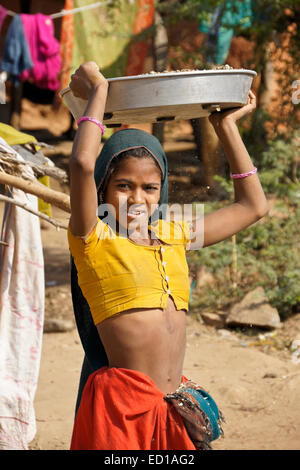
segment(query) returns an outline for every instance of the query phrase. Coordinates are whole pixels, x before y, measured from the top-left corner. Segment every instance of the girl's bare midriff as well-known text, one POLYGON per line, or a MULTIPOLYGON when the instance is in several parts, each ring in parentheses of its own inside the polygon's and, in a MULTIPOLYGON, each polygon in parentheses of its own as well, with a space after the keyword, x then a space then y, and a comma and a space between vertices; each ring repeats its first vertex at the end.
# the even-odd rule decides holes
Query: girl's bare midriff
POLYGON ((105 320, 96 326, 106 351, 110 367, 133 369, 144 373, 150 377, 164 394, 173 392, 180 386, 186 342, 186 311, 176 309, 173 299, 169 295, 167 306, 165 310, 157 308, 153 309, 130 309, 105 320))

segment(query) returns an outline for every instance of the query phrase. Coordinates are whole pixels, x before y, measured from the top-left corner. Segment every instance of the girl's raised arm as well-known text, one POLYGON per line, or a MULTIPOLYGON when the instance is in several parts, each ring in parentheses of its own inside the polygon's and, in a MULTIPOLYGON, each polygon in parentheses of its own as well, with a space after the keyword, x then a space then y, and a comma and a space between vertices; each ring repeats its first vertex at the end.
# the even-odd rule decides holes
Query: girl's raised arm
MULTIPOLYGON (((197 220, 194 221, 194 231, 197 236, 195 240, 202 240, 203 245, 200 247, 195 244, 191 243, 191 249, 196 249, 214 244, 219 242, 240 231, 258 220, 268 213, 268 202, 260 183, 257 173, 254 173, 249 176, 242 178, 234 178, 234 194, 235 198, 234 203, 204 216, 204 224, 197 224, 197 220), (196 231, 204 229, 203 237, 196 231)), ((215 113, 210 116, 210 120, 223 146, 230 168, 232 174, 243 174, 253 170, 254 166, 240 135, 236 122, 240 118, 253 111, 256 107, 256 99, 254 94, 250 90, 248 102, 244 107, 219 113, 215 113)))
MULTIPOLYGON (((79 126, 74 140, 72 152, 69 163, 70 173, 70 192, 71 212, 70 227, 73 234, 79 236, 85 236, 92 229, 96 222, 97 218, 97 192, 94 177, 94 173, 95 163, 98 156, 102 133, 101 128, 91 121, 82 121, 79 126)), ((108 88, 108 82, 100 72, 96 63, 92 62, 87 62, 79 67, 75 73, 71 78, 70 87, 74 96, 89 100, 84 115, 102 122, 106 103, 108 88)))

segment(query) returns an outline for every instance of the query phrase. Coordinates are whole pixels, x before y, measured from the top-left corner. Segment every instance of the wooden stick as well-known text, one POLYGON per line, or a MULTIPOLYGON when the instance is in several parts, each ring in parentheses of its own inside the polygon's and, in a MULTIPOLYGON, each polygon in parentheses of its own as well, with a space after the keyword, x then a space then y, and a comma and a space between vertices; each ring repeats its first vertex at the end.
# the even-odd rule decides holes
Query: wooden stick
POLYGON ((65 183, 68 181, 68 177, 65 171, 58 168, 45 165, 41 165, 28 161, 18 160, 15 156, 11 154, 7 154, 7 155, 0 151, 0 162, 14 165, 19 166, 23 166, 27 165, 32 168, 35 173, 37 173, 38 177, 45 175, 47 175, 65 183))
MULTIPOLYGON (((42 213, 31 208, 28 204, 21 201, 19 201, 13 198, 2 195, 0 195, 0 201, 7 202, 15 205, 22 208, 35 215, 45 220, 53 225, 57 228, 62 228, 67 230, 68 226, 69 225, 61 223, 50 217, 42 213)), ((8 244, 5 242, 0 242, 2 244, 8 244)))
POLYGON ((232 244, 233 250, 232 257, 233 255, 232 262, 232 286, 235 290, 237 287, 238 276, 237 267, 237 255, 236 238, 236 234, 232 235, 232 244))
POLYGON ((52 204, 57 207, 68 213, 71 213, 70 204, 70 198, 67 194, 56 191, 49 188, 37 182, 26 180, 23 178, 8 174, 0 171, 0 184, 4 184, 10 186, 12 186, 23 191, 34 195, 48 203, 52 204))

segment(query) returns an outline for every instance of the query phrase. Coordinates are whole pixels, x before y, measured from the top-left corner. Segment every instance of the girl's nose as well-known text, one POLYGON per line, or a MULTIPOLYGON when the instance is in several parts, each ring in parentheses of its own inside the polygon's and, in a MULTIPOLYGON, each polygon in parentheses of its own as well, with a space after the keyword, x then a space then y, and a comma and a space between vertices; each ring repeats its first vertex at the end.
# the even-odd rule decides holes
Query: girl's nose
POLYGON ((140 188, 138 188, 132 191, 128 201, 131 204, 140 204, 144 202, 143 190, 140 188))

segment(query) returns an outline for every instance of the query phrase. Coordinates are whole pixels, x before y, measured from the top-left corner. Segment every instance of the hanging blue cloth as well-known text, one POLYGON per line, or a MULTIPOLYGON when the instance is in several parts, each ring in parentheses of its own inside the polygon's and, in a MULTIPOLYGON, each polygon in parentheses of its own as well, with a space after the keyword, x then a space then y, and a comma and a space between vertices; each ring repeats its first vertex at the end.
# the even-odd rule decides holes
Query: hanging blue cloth
POLYGON ((253 17, 252 4, 251 0, 242 1, 238 0, 226 0, 212 12, 208 21, 203 21, 199 27, 199 31, 208 34, 207 49, 208 50, 206 60, 213 63, 219 64, 223 64, 226 60, 234 33, 234 28, 238 26, 243 29, 248 28, 252 25, 253 17))
POLYGON ((8 79, 17 85, 19 83, 18 76, 25 70, 32 68, 33 66, 30 53, 27 42, 25 38, 21 17, 19 15, 15 15, 11 22, 6 36, 3 50, 2 61, 0 67, 1 71, 6 71, 9 77, 8 79))

